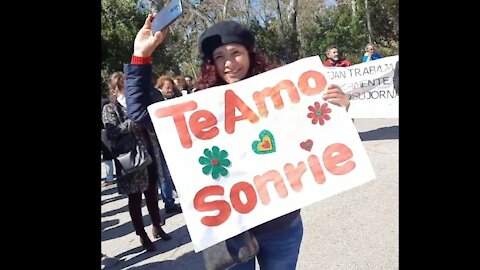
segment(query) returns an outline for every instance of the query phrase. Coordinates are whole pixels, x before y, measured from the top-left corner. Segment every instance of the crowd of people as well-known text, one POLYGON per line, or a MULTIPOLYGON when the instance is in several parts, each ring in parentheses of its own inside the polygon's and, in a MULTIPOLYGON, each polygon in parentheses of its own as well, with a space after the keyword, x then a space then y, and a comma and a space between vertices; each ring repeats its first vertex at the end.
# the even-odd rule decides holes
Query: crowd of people
MULTIPOLYGON (((163 41, 167 33, 167 29, 152 35, 151 26, 153 15, 149 14, 142 28, 137 32, 131 62, 124 66, 124 71, 111 74, 109 82, 110 100, 102 105, 102 128, 109 139, 113 140, 125 133, 133 133, 144 145, 153 159, 152 164, 127 181, 117 181, 117 192, 128 196, 128 209, 135 232, 139 237, 140 243, 147 252, 155 251, 155 246, 146 233, 142 219, 141 208, 142 194, 145 196, 147 207, 152 223, 152 236, 167 241, 172 237, 161 228, 164 222, 161 218, 158 203, 158 184, 167 213, 181 213, 181 207, 175 203, 172 194, 175 188, 161 148, 158 142, 147 108, 150 104, 192 93, 196 91, 202 91, 211 87, 234 83, 277 67, 271 60, 256 47, 255 36, 245 26, 233 21, 222 21, 211 26, 200 36, 199 47, 202 61, 201 70, 196 83, 190 75, 180 76, 161 75, 156 79, 156 83, 152 85, 152 68, 151 55, 163 41)), ((260 248, 256 258, 261 270, 295 270, 303 235, 301 208, 285 215, 250 229, 257 240, 260 248)), ((338 85, 330 85, 322 98, 348 110, 351 101, 338 85)), ((347 67, 353 65, 350 61, 341 57, 337 46, 332 45, 327 50, 324 65, 328 67, 347 67)), ((102 148, 107 174, 105 185, 113 184, 113 168, 117 163, 102 139, 102 148)), ((382 57, 371 44, 367 44, 363 62, 376 60, 382 57)), ((245 263, 234 266, 230 270, 255 270, 255 258, 245 263)), ((102 254, 102 263, 107 257, 102 254)))

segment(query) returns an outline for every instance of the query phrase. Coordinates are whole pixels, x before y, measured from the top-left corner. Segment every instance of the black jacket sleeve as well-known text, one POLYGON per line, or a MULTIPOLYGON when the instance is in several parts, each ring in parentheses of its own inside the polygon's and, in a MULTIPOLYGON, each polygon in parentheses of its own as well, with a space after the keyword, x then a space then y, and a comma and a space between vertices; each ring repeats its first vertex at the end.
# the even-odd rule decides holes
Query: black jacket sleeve
POLYGON ((399 94, 399 61, 397 61, 396 66, 394 72, 393 82, 394 84, 394 89, 396 92, 398 96, 399 94))

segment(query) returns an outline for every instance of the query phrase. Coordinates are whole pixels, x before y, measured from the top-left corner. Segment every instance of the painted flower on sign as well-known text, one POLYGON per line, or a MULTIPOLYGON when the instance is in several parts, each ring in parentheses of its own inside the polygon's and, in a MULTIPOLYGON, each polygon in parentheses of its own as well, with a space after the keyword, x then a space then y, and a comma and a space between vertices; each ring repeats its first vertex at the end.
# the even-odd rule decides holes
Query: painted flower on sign
POLYGON ((310 111, 307 115, 308 118, 312 118, 312 124, 314 124, 314 125, 318 123, 322 126, 324 124, 326 120, 330 120, 331 119, 329 115, 328 115, 331 111, 330 107, 329 109, 328 107, 328 103, 324 103, 321 107, 319 102, 315 102, 313 106, 309 106, 308 108, 310 111))
POLYGON ((220 176, 224 176, 228 175, 228 170, 224 167, 228 167, 232 164, 228 158, 227 160, 228 152, 224 150, 220 151, 219 147, 213 145, 212 150, 206 148, 203 152, 205 156, 201 156, 198 160, 201 165, 205 165, 204 166, 201 171, 206 175, 211 175, 214 180, 217 180, 220 176))

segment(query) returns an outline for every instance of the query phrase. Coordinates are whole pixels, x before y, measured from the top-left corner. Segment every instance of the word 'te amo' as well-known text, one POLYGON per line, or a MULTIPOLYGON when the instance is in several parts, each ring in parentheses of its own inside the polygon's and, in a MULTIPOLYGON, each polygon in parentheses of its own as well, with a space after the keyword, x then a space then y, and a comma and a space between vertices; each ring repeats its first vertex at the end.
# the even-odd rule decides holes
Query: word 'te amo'
MULTIPOLYGON (((284 103, 280 93, 281 90, 287 90, 291 102, 296 103, 300 102, 300 97, 297 89, 292 81, 288 80, 282 80, 273 87, 267 87, 260 91, 254 92, 252 96, 260 115, 264 117, 268 117, 268 109, 266 108, 265 99, 270 96, 276 110, 284 108, 284 103)), ((225 131, 229 134, 235 133, 235 124, 237 121, 248 120, 252 123, 259 121, 259 116, 239 97, 230 89, 225 91, 224 97, 225 111, 225 131), (237 108, 242 114, 238 116, 234 115, 237 108)), ((189 101, 158 109, 154 112, 157 118, 172 117, 182 146, 187 149, 192 147, 192 141, 185 117, 184 113, 190 111, 198 109, 196 101, 189 101)), ((214 114, 207 110, 198 110, 191 114, 188 120, 188 126, 195 137, 202 140, 209 140, 214 138, 219 134, 219 130, 216 126, 218 122, 214 114)), ((323 74, 316 71, 310 70, 301 74, 298 80, 298 86, 301 92, 307 96, 317 95, 323 91, 326 85, 326 80, 323 74), (309 81, 315 82, 315 86, 311 88, 309 81)))
MULTIPOLYGON (((247 214, 254 210, 257 205, 257 198, 260 198, 263 205, 269 205, 270 201, 270 196, 266 187, 269 182, 273 183, 279 197, 283 199, 288 196, 288 192, 281 174, 275 170, 269 170, 261 175, 256 175, 253 180, 254 185, 244 181, 239 181, 231 187, 229 196, 231 204, 224 199, 215 200, 207 199, 212 196, 223 196, 225 192, 224 187, 217 185, 206 186, 198 191, 194 197, 193 204, 194 208, 200 212, 215 211, 220 211, 216 216, 204 216, 200 221, 203 225, 211 227, 218 226, 227 221, 231 214, 233 207, 238 213, 247 214), (244 193, 246 200, 245 204, 240 197, 240 193, 244 193)), ((343 175, 349 173, 356 167, 356 163, 352 159, 354 154, 349 147, 344 144, 338 143, 334 143, 325 148, 322 156, 323 164, 326 170, 334 175, 343 175)), ((285 164, 283 168, 289 184, 296 193, 301 192, 303 188, 302 177, 307 170, 307 166, 304 161, 299 161, 297 167, 290 163, 285 164)), ((312 154, 307 159, 308 166, 317 184, 325 184, 326 178, 318 157, 312 154)))

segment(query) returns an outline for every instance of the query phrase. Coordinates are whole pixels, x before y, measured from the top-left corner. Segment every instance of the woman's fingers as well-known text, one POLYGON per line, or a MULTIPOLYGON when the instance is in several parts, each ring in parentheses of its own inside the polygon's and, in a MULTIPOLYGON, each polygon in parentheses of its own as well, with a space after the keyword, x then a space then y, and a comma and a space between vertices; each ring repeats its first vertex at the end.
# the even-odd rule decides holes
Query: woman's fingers
POLYGON ((164 30, 156 32, 154 36, 155 42, 156 45, 160 44, 165 38, 167 36, 168 32, 168 27, 164 29, 164 30))
POLYGON ((142 28, 145 29, 151 29, 151 24, 153 20, 154 16, 155 18, 156 13, 152 13, 154 14, 148 14, 148 15, 142 28))

